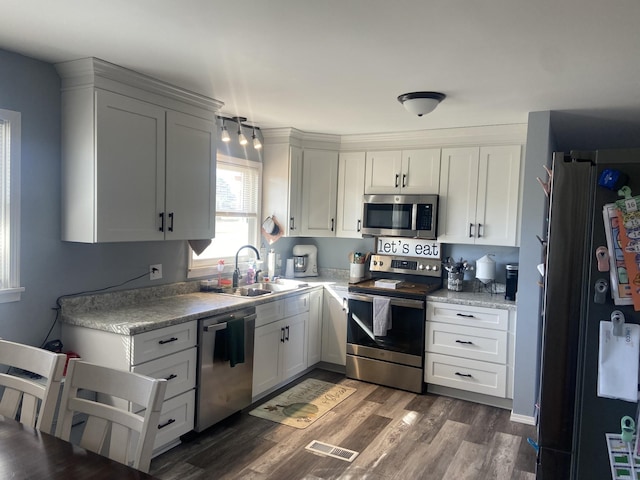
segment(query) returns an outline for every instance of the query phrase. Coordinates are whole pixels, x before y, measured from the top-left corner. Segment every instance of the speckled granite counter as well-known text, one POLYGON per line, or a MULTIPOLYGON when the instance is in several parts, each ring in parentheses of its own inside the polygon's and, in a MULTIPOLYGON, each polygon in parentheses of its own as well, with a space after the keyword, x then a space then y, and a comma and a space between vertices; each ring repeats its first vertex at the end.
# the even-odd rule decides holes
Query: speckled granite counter
POLYGON ((437 301, 455 304, 493 308, 498 308, 510 310, 516 310, 516 301, 504 300, 504 293, 490 293, 466 291, 458 292, 448 290, 445 288, 432 293, 427 297, 427 301, 437 301))
POLYGON ((199 291, 199 282, 184 282, 176 284, 114 292, 104 294, 69 297, 61 299, 61 322, 68 324, 126 335, 132 335, 231 311, 245 306, 261 304, 332 283, 339 284, 341 280, 334 281, 330 278, 324 276, 298 280, 308 282, 308 287, 256 297, 240 297, 199 291))

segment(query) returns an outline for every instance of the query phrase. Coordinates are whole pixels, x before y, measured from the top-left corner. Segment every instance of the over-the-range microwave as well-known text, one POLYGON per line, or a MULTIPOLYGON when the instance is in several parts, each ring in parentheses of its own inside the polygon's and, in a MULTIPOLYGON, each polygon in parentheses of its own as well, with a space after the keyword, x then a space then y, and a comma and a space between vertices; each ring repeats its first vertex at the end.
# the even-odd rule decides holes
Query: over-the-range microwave
POLYGON ((364 195, 363 200, 363 218, 362 233, 366 235, 414 237, 435 240, 437 235, 438 195, 377 195, 364 195))

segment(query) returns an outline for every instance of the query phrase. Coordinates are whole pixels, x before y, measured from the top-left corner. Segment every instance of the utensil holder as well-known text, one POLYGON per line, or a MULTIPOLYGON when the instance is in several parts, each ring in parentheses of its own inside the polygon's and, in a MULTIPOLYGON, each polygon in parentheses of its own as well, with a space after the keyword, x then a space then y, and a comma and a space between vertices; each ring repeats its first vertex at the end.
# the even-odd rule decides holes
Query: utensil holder
POLYGON ((455 291, 463 291, 463 285, 464 273, 448 272, 448 279, 447 286, 448 290, 455 291))
POLYGON ((356 283, 363 279, 364 275, 365 265, 363 264, 357 264, 354 263, 350 264, 349 283, 356 283))

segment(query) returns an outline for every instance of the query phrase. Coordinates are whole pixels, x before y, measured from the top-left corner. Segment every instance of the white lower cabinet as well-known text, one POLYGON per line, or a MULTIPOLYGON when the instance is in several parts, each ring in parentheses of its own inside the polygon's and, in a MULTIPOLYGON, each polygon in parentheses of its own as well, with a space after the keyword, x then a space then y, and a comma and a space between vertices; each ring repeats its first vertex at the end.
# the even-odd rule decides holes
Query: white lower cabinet
POLYGON ((427 315, 425 369, 425 383, 438 385, 501 398, 513 399, 513 360, 515 321, 515 311, 503 309, 472 306, 435 302, 427 302, 427 315))
POLYGON ((254 363, 252 396, 255 398, 261 394, 275 387, 283 384, 292 377, 304 371, 307 367, 307 348, 309 312, 309 294, 307 293, 256 306, 256 324, 254 344, 254 363), (283 311, 286 318, 277 318, 277 312, 283 311), (282 302, 282 305, 272 305, 277 302, 282 302))
POLYGON ((309 295, 309 311, 307 349, 307 366, 310 367, 321 361, 322 349, 322 318, 323 296, 323 288, 311 291, 309 295))
POLYGON ((347 296, 348 292, 347 287, 326 286, 324 294, 322 317, 322 361, 338 365, 346 366, 347 321, 347 296))
MULTIPOLYGON (((109 332, 66 324, 62 324, 62 340, 65 347, 79 354, 83 360, 115 368, 132 371, 156 378, 165 378, 168 382, 155 441, 153 455, 157 455, 180 443, 180 436, 194 429, 197 356, 197 321, 191 321, 134 335, 121 335, 109 332)), ((98 395, 99 400, 120 406, 124 404, 122 400, 98 395)), ((131 411, 140 411, 141 407, 137 405, 128 405, 131 411)))

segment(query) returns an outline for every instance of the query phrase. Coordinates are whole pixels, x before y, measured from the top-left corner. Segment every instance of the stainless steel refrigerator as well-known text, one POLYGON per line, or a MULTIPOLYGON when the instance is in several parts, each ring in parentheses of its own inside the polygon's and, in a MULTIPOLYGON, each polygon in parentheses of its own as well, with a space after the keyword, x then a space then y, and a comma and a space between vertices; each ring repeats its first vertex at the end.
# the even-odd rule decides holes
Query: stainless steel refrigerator
POLYGON ((640 195, 640 150, 602 150, 594 152, 555 153, 553 163, 553 176, 549 209, 543 315, 541 367, 538 419, 538 454, 537 479, 559 479, 602 480, 612 478, 604 433, 620 433, 620 418, 628 414, 636 419, 636 403, 597 397, 599 326, 600 320, 609 320, 613 310, 621 310, 627 322, 640 323, 640 312, 635 312, 632 306, 615 305, 609 292, 603 304, 595 302, 596 282, 599 278, 610 282, 610 272, 599 272, 595 252, 598 247, 607 245, 603 216, 603 205, 619 200, 618 192, 598 185, 599 178, 605 168, 628 174, 627 184, 635 195, 640 195))

